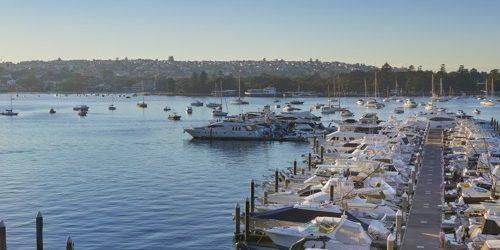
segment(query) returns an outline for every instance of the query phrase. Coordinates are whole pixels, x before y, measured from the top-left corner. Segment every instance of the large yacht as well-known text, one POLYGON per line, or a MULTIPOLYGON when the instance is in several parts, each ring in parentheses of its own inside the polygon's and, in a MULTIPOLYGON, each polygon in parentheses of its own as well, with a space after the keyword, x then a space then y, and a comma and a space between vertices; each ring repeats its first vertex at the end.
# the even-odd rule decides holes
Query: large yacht
POLYGON ((236 140, 265 140, 271 138, 271 128, 263 124, 259 124, 252 122, 244 121, 236 119, 228 119, 218 122, 212 123, 206 126, 185 129, 184 131, 190 134, 193 138, 204 139, 220 139, 222 140, 226 139, 236 140))
POLYGON ((247 89, 249 90, 245 91, 245 95, 252 97, 272 97, 276 96, 276 88, 272 87, 267 87, 263 89, 247 89))
POLYGON ((380 109, 384 107, 385 105, 381 103, 380 103, 375 99, 368 99, 370 100, 366 100, 363 105, 365 106, 363 107, 369 108, 373 108, 380 109))

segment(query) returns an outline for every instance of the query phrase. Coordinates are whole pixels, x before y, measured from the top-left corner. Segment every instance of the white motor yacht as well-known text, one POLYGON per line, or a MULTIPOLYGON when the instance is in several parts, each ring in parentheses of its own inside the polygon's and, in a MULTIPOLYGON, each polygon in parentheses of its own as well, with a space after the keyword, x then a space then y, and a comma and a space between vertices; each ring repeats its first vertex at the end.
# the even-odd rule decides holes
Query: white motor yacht
POLYGON ((494 101, 490 99, 489 100, 485 100, 480 102, 481 105, 484 106, 494 106, 496 105, 495 101, 494 101))
POLYGON ((417 107, 417 103, 412 100, 413 99, 406 99, 403 105, 404 108, 415 108, 417 107))
POLYGON ((203 102, 202 102, 198 100, 196 101, 191 103, 191 106, 198 107, 203 106, 203 102))
POLYGON ((191 128, 183 130, 190 134, 193 138, 206 139, 224 139, 253 140, 263 140, 271 138, 271 131, 270 127, 256 123, 252 122, 244 121, 237 119, 228 119, 218 122, 212 123, 206 126, 191 128))
POLYGON ((377 102, 377 100, 375 99, 370 99, 364 102, 364 107, 369 108, 373 108, 380 109, 384 107, 385 105, 381 103, 377 102))

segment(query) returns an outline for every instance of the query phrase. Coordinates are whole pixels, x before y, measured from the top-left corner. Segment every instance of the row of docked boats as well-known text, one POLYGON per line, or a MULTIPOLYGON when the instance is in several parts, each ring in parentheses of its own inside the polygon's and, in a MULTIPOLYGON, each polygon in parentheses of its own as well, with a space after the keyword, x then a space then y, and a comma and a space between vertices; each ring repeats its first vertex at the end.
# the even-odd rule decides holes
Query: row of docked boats
POLYGON ((442 232, 441 237, 445 248, 464 249, 500 249, 500 204, 499 200, 500 188, 500 141, 498 135, 498 122, 492 118, 490 121, 471 119, 465 116, 464 119, 459 119, 454 126, 446 130, 444 134, 443 167, 444 177, 442 190, 444 199, 441 209, 442 217, 441 228, 442 232))
POLYGON ((234 116, 226 116, 225 119, 212 121, 208 125, 185 129, 184 131, 190 134, 193 138, 200 139, 240 140, 274 140, 297 141, 304 141, 315 136, 321 136, 336 129, 333 125, 325 127, 320 121, 320 117, 316 116, 308 111, 294 111, 284 112, 277 114, 271 110, 269 105, 266 105, 262 111, 244 113, 234 116))
POLYGON ((245 232, 249 237, 240 237, 236 233, 237 248, 242 249, 260 249, 264 247, 276 249, 363 249, 386 248, 386 243, 400 230, 403 211, 408 211, 409 197, 413 189, 417 160, 426 131, 426 119, 410 117, 403 121, 392 119, 388 121, 380 121, 376 113, 367 113, 358 120, 350 119, 338 122, 338 130, 321 137, 311 138, 312 152, 303 156, 304 160, 284 170, 276 170, 273 176, 259 184, 262 190, 257 190, 255 201, 251 191, 249 213, 234 215, 245 224, 245 232))
POLYGON ((418 171, 422 163, 422 147, 430 126, 445 130, 443 141, 443 197, 441 229, 441 246, 447 249, 498 249, 500 245, 500 203, 498 199, 500 192, 500 141, 498 135, 500 128, 496 120, 487 121, 477 120, 460 112, 454 113, 433 109, 415 116, 411 116, 402 121, 392 118, 387 121, 380 121, 375 113, 368 113, 358 120, 347 120, 338 122, 338 131, 311 139, 312 151, 304 159, 283 170, 276 170, 274 174, 257 185, 252 181, 250 195, 244 213, 240 215, 238 205, 235 214, 236 222, 245 224, 244 231, 237 224, 235 237, 237 249, 390 249, 402 247, 397 243, 402 241, 404 219, 409 213, 418 171), (263 188, 255 192, 254 185, 263 188))

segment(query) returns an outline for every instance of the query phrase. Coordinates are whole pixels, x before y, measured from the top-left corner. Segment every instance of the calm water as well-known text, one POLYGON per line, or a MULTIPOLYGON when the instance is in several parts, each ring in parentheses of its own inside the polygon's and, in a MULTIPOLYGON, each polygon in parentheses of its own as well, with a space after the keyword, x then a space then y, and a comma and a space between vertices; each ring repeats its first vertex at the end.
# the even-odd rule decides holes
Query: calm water
MULTIPOLYGON (((187 115, 183 110, 196 98, 178 97, 145 97, 149 107, 143 110, 136 107, 137 99, 115 98, 114 103, 118 108, 113 113, 106 108, 112 101, 112 97, 55 97, 51 95, 20 95, 14 102, 14 109, 20 112, 19 117, 0 117, 0 219, 4 220, 7 227, 8 247, 12 249, 33 249, 35 245, 35 214, 41 210, 45 219, 44 238, 46 249, 62 249, 69 233, 78 249, 231 249, 233 228, 231 214, 236 203, 242 202, 248 192, 248 183, 251 178, 261 179, 275 168, 285 168, 309 149, 306 143, 199 141, 192 141, 188 134, 183 133, 183 128, 205 124, 210 118, 210 109, 196 106, 192 115, 187 115), (166 103, 182 115, 182 121, 167 121, 167 113, 162 110, 166 103), (72 106, 86 104, 91 107, 88 116, 80 119, 72 110, 72 106), (48 115, 49 107, 54 107, 58 114, 48 115)), ((273 101, 267 98, 247 98, 253 104, 239 107, 229 105, 230 114, 235 114, 249 110, 255 110, 273 101)), ((462 109, 469 113, 478 106, 478 100, 472 99, 455 100, 445 104, 452 111, 462 109)), ((343 101, 359 117, 365 110, 355 104, 356 98, 349 98, 343 101)), ((498 117, 499 106, 481 109, 483 118, 498 117)), ((381 113, 381 119, 390 116, 397 103, 391 102, 381 113)), ((0 106, 3 110, 9 103, 9 95, 0 95, 0 106)), ((305 99, 304 108, 326 99, 305 99)), ((204 102, 217 100, 212 98, 200 98, 204 102)), ((324 120, 336 118, 331 115, 324 120)))

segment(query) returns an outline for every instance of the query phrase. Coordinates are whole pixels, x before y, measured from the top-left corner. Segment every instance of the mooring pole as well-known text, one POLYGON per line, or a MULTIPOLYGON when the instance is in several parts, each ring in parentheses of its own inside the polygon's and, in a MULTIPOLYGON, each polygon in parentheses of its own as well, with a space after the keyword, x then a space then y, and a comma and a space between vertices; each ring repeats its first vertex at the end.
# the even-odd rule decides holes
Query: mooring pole
POLYGON ((66 243, 66 250, 74 250, 74 244, 70 236, 68 236, 66 243))
POLYGON ((239 240, 240 230, 240 207, 238 202, 235 207, 235 237, 237 241, 239 240))
POLYGON ((325 147, 321 146, 320 155, 321 163, 325 162, 324 161, 324 148, 325 147))
POLYGON ((247 198, 245 202, 245 231, 244 238, 245 236, 245 241, 247 241, 249 240, 250 230, 250 208, 249 199, 247 198))
POLYGON ((7 249, 6 232, 6 228, 3 220, 1 221, 0 222, 0 250, 5 250, 7 249))
POLYGON ((41 213, 42 212, 38 212, 36 218, 36 240, 37 250, 43 250, 43 217, 41 213))
POLYGON ((255 192, 254 187, 255 189, 254 181, 252 178, 250 185, 250 198, 251 196, 250 202, 251 206, 250 206, 252 214, 254 212, 255 202, 254 204, 255 198, 255 192))
POLYGON ((297 162, 298 161, 294 160, 293 165, 293 175, 296 175, 297 173, 297 162))
POLYGON ((308 167, 309 171, 311 171, 312 165, 312 156, 310 152, 308 155, 308 167))
POLYGON ((334 198, 334 187, 332 183, 330 186, 330 202, 334 203, 333 202, 334 198))
POLYGON ((279 180, 278 175, 278 171, 276 168, 275 173, 275 192, 277 193, 279 190, 279 180))

